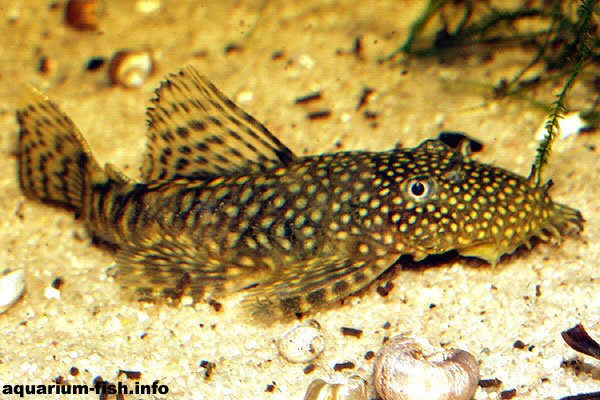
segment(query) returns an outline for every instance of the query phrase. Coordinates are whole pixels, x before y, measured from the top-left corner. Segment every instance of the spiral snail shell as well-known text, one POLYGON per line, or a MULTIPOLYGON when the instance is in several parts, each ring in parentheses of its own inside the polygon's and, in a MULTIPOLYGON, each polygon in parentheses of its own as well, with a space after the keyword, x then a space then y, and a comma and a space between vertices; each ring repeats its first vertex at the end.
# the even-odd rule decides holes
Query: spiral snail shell
POLYGON ((366 385, 365 381, 361 377, 354 375, 349 377, 347 383, 328 383, 321 379, 314 380, 308 387, 304 400, 368 400, 366 385))
POLYGON ((472 354, 463 350, 453 349, 430 353, 431 345, 426 341, 422 339, 404 335, 400 335, 393 338, 384 344, 374 363, 374 382, 377 393, 385 400, 467 400, 472 398, 477 388, 479 379, 479 364, 472 354))

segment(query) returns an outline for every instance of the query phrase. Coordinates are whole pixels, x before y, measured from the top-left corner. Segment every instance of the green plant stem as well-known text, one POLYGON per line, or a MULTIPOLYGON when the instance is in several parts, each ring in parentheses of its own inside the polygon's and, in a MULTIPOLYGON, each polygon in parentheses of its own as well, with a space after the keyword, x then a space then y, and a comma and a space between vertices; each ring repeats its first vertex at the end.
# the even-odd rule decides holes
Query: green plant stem
POLYGON ((539 186, 543 168, 548 162, 553 142, 558 133, 559 125, 559 120, 567 109, 565 105, 567 93, 573 85, 591 52, 587 42, 593 8, 596 4, 596 0, 583 0, 580 9, 580 24, 578 28, 575 43, 579 48, 580 55, 571 75, 553 105, 553 109, 548 118, 545 127, 547 132, 543 140, 537 150, 536 161, 536 185, 539 186))

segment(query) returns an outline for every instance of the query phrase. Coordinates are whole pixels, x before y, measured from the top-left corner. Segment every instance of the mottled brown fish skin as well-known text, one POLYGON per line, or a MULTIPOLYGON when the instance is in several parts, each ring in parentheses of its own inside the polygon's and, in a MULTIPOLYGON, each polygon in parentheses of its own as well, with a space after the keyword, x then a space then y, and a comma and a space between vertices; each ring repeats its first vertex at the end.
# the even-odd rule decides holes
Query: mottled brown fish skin
POLYGON ((582 229, 583 219, 577 210, 553 202, 548 194, 549 184, 537 187, 533 179, 472 160, 466 141, 456 150, 437 140, 427 140, 414 149, 395 149, 384 152, 344 152, 297 158, 264 127, 234 104, 194 70, 187 68, 161 85, 153 108, 149 110, 150 140, 144 168, 145 183, 132 182, 109 165, 104 171, 97 165, 72 122, 49 100, 36 96, 16 113, 20 124, 20 182, 28 196, 73 207, 97 236, 120 245, 117 259, 123 286, 134 288, 141 297, 164 296, 173 298, 187 293, 197 299, 208 293, 226 293, 247 288, 246 304, 259 312, 283 311, 284 316, 309 310, 315 306, 341 300, 367 286, 403 255, 410 254, 419 259, 456 249, 462 255, 480 257, 495 265, 503 254, 512 252, 535 236, 547 239, 569 228, 582 229))

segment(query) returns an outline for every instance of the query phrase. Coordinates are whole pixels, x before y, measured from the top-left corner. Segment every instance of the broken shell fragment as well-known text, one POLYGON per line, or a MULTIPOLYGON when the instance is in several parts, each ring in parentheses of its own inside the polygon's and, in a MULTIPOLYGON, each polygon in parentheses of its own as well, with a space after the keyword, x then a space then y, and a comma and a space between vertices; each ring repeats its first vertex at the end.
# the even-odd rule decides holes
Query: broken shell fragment
POLYGON ((479 365, 473 355, 463 350, 454 350, 432 351, 432 346, 424 339, 401 335, 393 338, 384 344, 374 363, 374 382, 377 393, 385 400, 467 400, 472 398, 477 388, 479 377, 479 365))
POLYGON ((287 332, 277 343, 279 351, 284 358, 293 363, 305 363, 313 360, 321 354, 325 348, 325 343, 319 323, 316 320, 312 319, 287 332))
POLYGON ((122 51, 115 53, 110 62, 108 68, 109 78, 112 84, 122 86, 128 88, 135 88, 140 86, 145 83, 152 73, 154 69, 154 57, 151 51, 122 51))
POLYGON ((349 378, 347 383, 328 383, 321 379, 314 380, 308 387, 304 400, 368 400, 366 385, 365 381, 361 377, 354 375, 349 378))
POLYGON ((9 269, 0 273, 0 314, 5 312, 20 299, 25 289, 25 269, 24 267, 11 270, 9 269))

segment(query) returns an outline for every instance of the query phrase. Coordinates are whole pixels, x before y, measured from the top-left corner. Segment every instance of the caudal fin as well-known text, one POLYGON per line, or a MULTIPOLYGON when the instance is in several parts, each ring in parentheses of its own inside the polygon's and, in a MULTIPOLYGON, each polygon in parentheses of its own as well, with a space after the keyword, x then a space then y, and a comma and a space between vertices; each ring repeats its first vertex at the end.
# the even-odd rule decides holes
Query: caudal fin
POLYGON ((93 158, 85 141, 72 121, 50 100, 32 88, 24 93, 21 104, 16 113, 17 120, 20 126, 19 147, 19 177, 22 190, 27 196, 44 201, 61 205, 79 211, 83 205, 83 199, 86 183, 94 170, 100 170, 99 166, 93 158))

